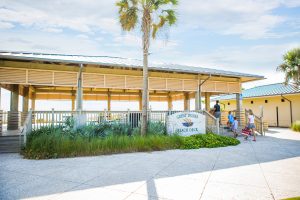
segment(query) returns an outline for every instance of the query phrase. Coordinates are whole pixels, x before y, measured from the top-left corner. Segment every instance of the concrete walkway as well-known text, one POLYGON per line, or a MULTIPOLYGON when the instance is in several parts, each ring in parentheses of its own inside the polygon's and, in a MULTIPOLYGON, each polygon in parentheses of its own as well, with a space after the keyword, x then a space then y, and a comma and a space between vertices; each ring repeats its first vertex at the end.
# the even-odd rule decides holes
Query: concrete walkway
POLYGON ((0 199, 99 199, 103 200, 122 199, 132 200, 147 199, 181 199, 185 200, 202 199, 279 199, 296 196, 300 196, 300 134, 292 132, 286 129, 273 129, 264 137, 258 137, 258 142, 242 141, 240 145, 233 147, 192 150, 175 150, 160 152, 121 154, 117 155, 47 160, 24 160, 17 154, 0 154, 0 199))

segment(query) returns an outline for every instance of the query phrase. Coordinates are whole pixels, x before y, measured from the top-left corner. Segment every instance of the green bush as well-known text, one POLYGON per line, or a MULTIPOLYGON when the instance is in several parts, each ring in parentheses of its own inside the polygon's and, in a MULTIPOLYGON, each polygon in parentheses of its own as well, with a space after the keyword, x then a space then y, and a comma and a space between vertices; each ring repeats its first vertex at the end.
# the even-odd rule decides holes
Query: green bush
POLYGON ((240 141, 234 138, 223 136, 218 135, 211 133, 207 133, 209 134, 201 134, 193 135, 189 137, 186 137, 185 136, 183 145, 180 147, 183 149, 188 149, 207 148, 224 147, 226 146, 237 145, 241 142, 240 141))
POLYGON ((297 121, 293 123, 291 127, 293 131, 300 132, 300 121, 297 121))

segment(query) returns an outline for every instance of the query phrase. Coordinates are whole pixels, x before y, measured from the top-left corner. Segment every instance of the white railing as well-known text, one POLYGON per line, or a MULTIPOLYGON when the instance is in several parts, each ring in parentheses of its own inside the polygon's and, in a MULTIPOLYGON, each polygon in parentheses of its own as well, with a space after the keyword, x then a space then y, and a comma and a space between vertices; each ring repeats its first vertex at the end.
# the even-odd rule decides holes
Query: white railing
MULTIPOLYGON (((71 117, 78 113, 74 111, 57 111, 53 110, 51 111, 30 111, 27 116, 24 122, 23 127, 22 134, 24 137, 24 143, 26 143, 27 135, 32 129, 38 129, 42 127, 51 126, 58 126, 62 125, 71 117)), ((139 126, 142 118, 142 111, 127 111, 81 111, 82 114, 85 114, 86 118, 86 123, 88 124, 111 123, 120 123, 130 125, 131 129, 139 126)), ((161 122, 166 124, 168 115, 184 111, 154 111, 148 110, 148 120, 151 122, 161 122)), ((200 110, 201 111, 190 111, 193 112, 200 112, 206 116, 206 124, 207 132, 211 132, 219 134, 219 120, 210 114, 209 112, 200 110)))

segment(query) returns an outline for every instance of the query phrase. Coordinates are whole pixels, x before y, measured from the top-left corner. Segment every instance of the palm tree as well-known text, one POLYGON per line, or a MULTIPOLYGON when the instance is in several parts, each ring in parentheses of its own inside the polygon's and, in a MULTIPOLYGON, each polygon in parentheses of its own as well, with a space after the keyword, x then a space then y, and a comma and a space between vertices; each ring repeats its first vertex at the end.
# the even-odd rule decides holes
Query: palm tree
POLYGON ((124 31, 130 31, 134 29, 139 23, 139 18, 141 18, 142 45, 143 47, 143 82, 142 105, 142 118, 141 135, 145 135, 147 131, 147 123, 148 101, 148 58, 150 42, 150 34, 154 40, 158 30, 166 26, 172 26, 176 21, 176 17, 174 9, 170 8, 178 4, 178 0, 119 0, 116 4, 119 8, 119 19, 121 26, 124 31))
POLYGON ((299 87, 300 85, 300 48, 295 48, 289 51, 285 54, 283 56, 284 63, 283 63, 277 67, 277 71, 281 71, 285 73, 285 84, 287 84, 290 82, 292 82, 295 86, 299 87))

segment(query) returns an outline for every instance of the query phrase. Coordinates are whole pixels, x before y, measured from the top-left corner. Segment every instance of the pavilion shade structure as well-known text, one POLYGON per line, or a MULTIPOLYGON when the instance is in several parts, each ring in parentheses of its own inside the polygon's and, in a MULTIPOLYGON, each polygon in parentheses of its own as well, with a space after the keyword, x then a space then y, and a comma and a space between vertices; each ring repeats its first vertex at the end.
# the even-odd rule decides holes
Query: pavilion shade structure
MULTIPOLYGON (((104 56, 86 56, 30 53, 10 52, 0 52, 0 86, 11 91, 12 85, 17 84, 20 88, 29 87, 29 98, 34 100, 43 99, 56 99, 73 100, 77 90, 77 84, 79 73, 79 65, 83 64, 82 80, 83 92, 83 100, 108 100, 108 95, 111 95, 110 100, 128 100, 141 101, 141 92, 143 84, 142 78, 142 61, 134 59, 130 59, 104 56)), ((208 94, 212 95, 225 94, 237 94, 241 93, 241 83, 251 81, 264 79, 262 76, 213 69, 172 64, 157 64, 149 63, 149 85, 150 101, 159 101, 182 100, 186 101, 197 96, 208 94), (196 94, 199 86, 201 93, 196 94)))
MULTIPOLYGON (((10 84, 37 85, 60 86, 67 86, 76 87, 77 84, 78 72, 65 72, 45 70, 19 69, 0 67, 0 73, 1 83, 10 84)), ((107 74, 87 73, 83 73, 83 87, 87 88, 128 89, 142 89, 142 76, 135 76, 121 75, 107 74)), ((149 86, 150 90, 175 91, 196 91, 198 82, 198 80, 194 80, 175 78, 149 77, 149 86)), ((201 91, 206 92, 231 93, 240 93, 240 82, 214 81, 206 81, 202 86, 201 91)))

